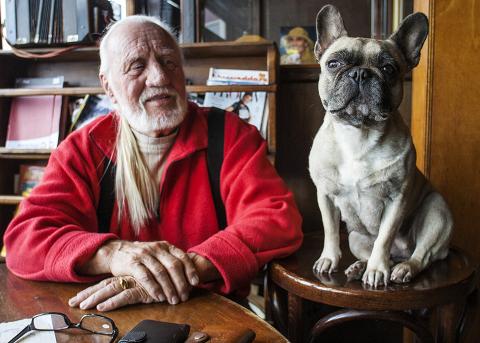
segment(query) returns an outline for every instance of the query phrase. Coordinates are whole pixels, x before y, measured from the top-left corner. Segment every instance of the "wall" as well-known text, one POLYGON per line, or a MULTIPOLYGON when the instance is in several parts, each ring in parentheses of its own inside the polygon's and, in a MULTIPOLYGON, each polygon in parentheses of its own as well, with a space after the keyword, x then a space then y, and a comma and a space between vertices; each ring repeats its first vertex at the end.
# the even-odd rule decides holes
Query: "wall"
POLYGON ((480 13, 480 2, 472 0, 441 1, 417 1, 416 5, 418 9, 430 14, 430 34, 426 48, 423 52, 421 64, 414 74, 414 105, 412 111, 412 131, 417 148, 419 168, 424 171, 434 185, 445 197, 453 212, 455 224, 453 243, 467 250, 474 258, 476 262, 480 262, 480 235, 478 227, 480 220, 480 125, 479 117, 480 107, 479 91, 480 87, 480 65, 478 57, 480 53, 480 24, 478 20, 480 13))

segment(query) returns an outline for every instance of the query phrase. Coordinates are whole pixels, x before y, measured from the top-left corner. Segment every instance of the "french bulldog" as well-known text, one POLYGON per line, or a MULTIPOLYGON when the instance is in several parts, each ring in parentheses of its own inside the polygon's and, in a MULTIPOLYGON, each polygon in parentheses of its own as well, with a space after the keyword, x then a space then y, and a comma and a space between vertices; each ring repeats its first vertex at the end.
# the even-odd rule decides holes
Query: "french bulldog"
POLYGON ((403 95, 403 81, 405 74, 419 63, 420 51, 428 33, 428 19, 423 13, 414 13, 404 19, 397 30, 386 40, 348 37, 340 13, 334 6, 326 5, 319 12, 316 20, 317 40, 315 46, 315 54, 321 69, 318 86, 321 101, 326 111, 324 121, 315 137, 309 157, 309 171, 317 190, 317 197, 324 229, 324 244, 323 251, 313 267, 314 274, 331 273, 337 270, 341 257, 339 227, 341 219, 346 223, 350 250, 358 260, 344 270, 349 280, 359 280, 371 287, 387 285, 390 280, 396 283, 406 283, 433 262, 446 257, 453 226, 452 215, 444 199, 430 184, 416 167, 416 153, 409 130, 403 121, 398 111, 403 95))

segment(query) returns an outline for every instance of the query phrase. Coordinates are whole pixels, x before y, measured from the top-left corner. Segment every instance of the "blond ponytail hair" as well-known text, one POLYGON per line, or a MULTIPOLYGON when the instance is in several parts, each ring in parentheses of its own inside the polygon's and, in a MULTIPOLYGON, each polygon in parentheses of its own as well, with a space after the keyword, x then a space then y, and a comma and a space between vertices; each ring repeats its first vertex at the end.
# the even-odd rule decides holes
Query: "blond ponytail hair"
POLYGON ((115 183, 116 198, 119 211, 118 214, 119 223, 122 216, 126 215, 126 210, 128 210, 129 220, 134 232, 138 236, 140 229, 149 223, 157 214, 159 203, 159 196, 156 183, 151 174, 140 150, 133 132, 126 118, 119 114, 119 127, 116 145, 117 159, 115 183))

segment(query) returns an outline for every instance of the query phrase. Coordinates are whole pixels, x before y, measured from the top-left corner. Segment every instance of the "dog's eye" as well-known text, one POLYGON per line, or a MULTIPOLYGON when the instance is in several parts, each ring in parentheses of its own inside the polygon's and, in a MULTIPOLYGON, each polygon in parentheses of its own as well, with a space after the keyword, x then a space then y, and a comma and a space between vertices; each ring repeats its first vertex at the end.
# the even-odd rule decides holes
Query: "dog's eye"
POLYGON ((330 69, 334 69, 338 68, 341 64, 338 60, 331 60, 327 62, 327 67, 330 69))
POLYGON ((395 72, 395 68, 390 64, 388 64, 381 67, 382 72, 386 73, 387 75, 391 75, 395 72))

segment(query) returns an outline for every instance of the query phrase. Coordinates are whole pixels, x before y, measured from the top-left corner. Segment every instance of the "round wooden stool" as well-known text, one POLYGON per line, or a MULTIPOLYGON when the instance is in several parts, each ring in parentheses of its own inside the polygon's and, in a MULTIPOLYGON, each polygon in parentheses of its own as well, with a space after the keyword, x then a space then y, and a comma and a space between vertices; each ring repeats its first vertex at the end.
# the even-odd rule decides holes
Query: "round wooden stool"
POLYGON ((454 342, 462 330, 467 311, 467 298, 474 290, 476 282, 476 270, 466 255, 456 248, 452 248, 448 257, 444 260, 436 262, 407 284, 390 284, 386 287, 374 289, 364 285, 359 281, 348 281, 343 271, 355 260, 349 250, 346 236, 342 240, 342 251, 343 255, 338 272, 324 275, 318 278, 313 273, 312 266, 321 253, 323 245, 323 236, 320 232, 305 235, 303 246, 296 253, 288 258, 271 263, 268 276, 267 311, 268 318, 281 328, 283 321, 288 338, 293 342, 313 342, 325 331, 333 326, 356 320, 371 319, 394 322, 408 328, 423 342, 454 342), (342 308, 318 319, 309 333, 303 332, 303 304, 304 300, 342 308), (286 291, 288 298, 288 308, 282 308, 281 295, 286 291), (288 318, 283 319, 286 311, 288 318))

